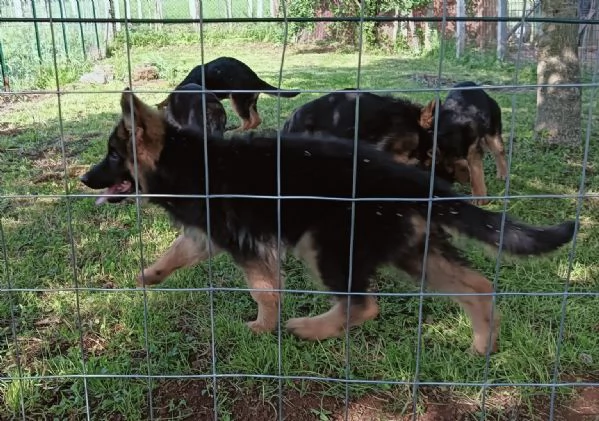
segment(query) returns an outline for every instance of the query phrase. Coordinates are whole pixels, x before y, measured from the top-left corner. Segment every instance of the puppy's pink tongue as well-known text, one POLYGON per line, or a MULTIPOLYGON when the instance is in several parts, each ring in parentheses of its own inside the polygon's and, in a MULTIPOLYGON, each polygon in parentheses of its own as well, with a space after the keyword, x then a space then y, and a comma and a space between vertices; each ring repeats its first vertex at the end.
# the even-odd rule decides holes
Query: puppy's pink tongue
POLYGON ((110 195, 114 194, 119 191, 120 184, 116 184, 104 190, 102 194, 96 199, 95 203, 96 205, 100 205, 108 201, 109 196, 106 195, 110 195))

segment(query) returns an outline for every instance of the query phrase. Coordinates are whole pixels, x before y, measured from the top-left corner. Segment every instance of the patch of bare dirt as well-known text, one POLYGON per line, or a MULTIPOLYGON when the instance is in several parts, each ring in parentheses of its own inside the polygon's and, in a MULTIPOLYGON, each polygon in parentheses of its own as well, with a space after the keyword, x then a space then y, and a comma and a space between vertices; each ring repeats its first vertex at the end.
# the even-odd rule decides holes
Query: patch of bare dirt
MULTIPOLYGON (((157 419, 171 419, 175 417, 182 420, 214 420, 213 410, 214 406, 212 390, 208 382, 202 380, 194 381, 164 380, 158 386, 154 395, 157 419)), ((339 421, 345 420, 345 407, 343 398, 329 396, 322 384, 303 394, 295 390, 285 389, 283 397, 283 420, 288 421, 318 421, 322 420, 339 421)), ((463 421, 479 419, 481 412, 480 403, 446 389, 436 388, 422 388, 420 400, 421 407, 417 419, 421 421, 463 421)), ((218 406, 227 409, 234 420, 263 421, 278 420, 278 397, 265 398, 258 388, 248 390, 219 380, 220 399, 224 404, 218 406)), ((516 420, 538 421, 547 419, 549 414, 549 397, 545 395, 533 400, 532 407, 519 399, 517 391, 508 387, 490 391, 485 408, 486 419, 501 421, 516 420)), ((407 421, 412 419, 412 403, 402 406, 392 396, 371 394, 350 400, 348 408, 348 421, 407 421)), ((599 387, 586 387, 577 390, 573 395, 558 398, 555 403, 554 420, 559 421, 594 421, 599 419, 599 387)))
POLYGON ((0 114, 10 111, 21 104, 29 102, 38 101, 48 96, 47 95, 41 94, 19 94, 8 92, 3 92, 0 96, 0 114))
POLYGON ((183 381, 169 380, 165 380, 160 383, 154 393, 154 417, 157 421, 171 419, 175 417, 180 420, 214 420, 214 402, 206 381, 202 380, 183 381))
POLYGON ((84 350, 86 351, 86 354, 96 356, 100 355, 105 351, 106 347, 106 339, 94 332, 88 331, 83 334, 82 342, 84 350))
POLYGON ((156 66, 149 64, 146 64, 135 67, 133 70, 132 75, 132 81, 145 81, 156 80, 160 77, 158 68, 156 66))
POLYGON ((8 122, 0 122, 0 136, 14 136, 19 134, 23 132, 23 129, 19 128, 13 124, 8 122))

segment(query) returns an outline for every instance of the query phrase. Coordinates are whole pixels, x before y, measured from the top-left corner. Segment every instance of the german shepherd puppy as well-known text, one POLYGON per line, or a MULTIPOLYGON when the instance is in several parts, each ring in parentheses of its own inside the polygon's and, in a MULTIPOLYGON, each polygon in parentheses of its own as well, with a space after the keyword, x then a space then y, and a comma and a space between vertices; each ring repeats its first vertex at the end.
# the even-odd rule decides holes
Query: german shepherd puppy
MULTIPOLYGON (((507 175, 507 167, 502 136, 502 125, 501 110, 497 102, 492 98, 481 88, 464 90, 459 88, 480 86, 473 82, 467 81, 454 85, 439 110, 438 137, 438 147, 441 153, 442 160, 454 163, 457 172, 466 166, 469 172, 461 171, 462 174, 468 174, 473 196, 487 196, 487 190, 484 178, 483 159, 485 150, 490 150, 494 156, 497 169, 497 178, 504 180, 507 175)), ((435 103, 431 102, 428 108, 428 115, 434 118, 435 103)), ((488 199, 475 199, 475 204, 483 205, 489 203, 488 199)), ((431 130, 434 119, 422 119, 429 121, 423 125, 431 130)), ((467 182, 466 177, 462 180, 467 182)))
MULTIPOLYGON (((121 98, 122 116, 110 135, 106 157, 81 179, 90 188, 114 191, 124 183, 133 184, 135 173, 143 193, 174 196, 152 196, 149 200, 165 209, 186 232, 168 253, 148 269, 170 271, 208 258, 206 237, 208 209, 204 195, 210 194, 209 206, 211 240, 216 252, 227 251, 244 271, 258 307, 258 317, 247 325, 255 332, 271 332, 278 323, 279 281, 277 262, 278 217, 280 217, 281 249, 294 251, 336 296, 336 304, 327 312, 317 316, 290 319, 285 326, 300 338, 320 340, 341 335, 344 330, 376 317, 379 311, 375 297, 365 294, 378 266, 390 264, 419 279, 425 269, 428 287, 448 293, 479 293, 487 295, 453 296, 471 318, 474 332, 473 349, 480 354, 497 349, 498 318, 492 316, 492 283, 472 269, 451 242, 448 229, 494 246, 500 241, 502 214, 479 208, 458 197, 444 180, 434 180, 432 206, 431 223, 427 230, 427 220, 430 174, 415 167, 400 164, 365 142, 358 142, 356 197, 354 215, 352 210, 354 147, 348 140, 288 135, 278 143, 275 137, 240 136, 227 140, 211 135, 205 144, 201 133, 191 128, 175 128, 162 114, 126 89, 121 98), (351 226, 354 222, 353 270, 349 278, 351 226), (427 236, 429 245, 427 263, 423 268, 423 257, 427 236), (133 147, 137 148, 137 172, 134 167, 133 147), (280 176, 277 156, 278 144, 280 148, 280 176), (277 198, 282 195, 279 212, 277 198), (358 295, 345 295, 348 290, 358 295), (398 198, 394 202, 383 198, 398 198)), ((506 218, 502 242, 506 250, 517 255, 536 255, 554 250, 573 239, 574 222, 547 227, 531 226, 506 218)))
MULTIPOLYGON (((430 110, 406 99, 382 96, 367 92, 353 93, 347 88, 323 96, 298 107, 285 122, 282 129, 283 133, 325 134, 353 140, 355 135, 356 115, 356 102, 359 97, 358 138, 374 145, 380 150, 390 153, 395 161, 430 169, 433 141, 431 134, 421 123, 421 117, 430 115, 430 110)), ((436 172, 437 176, 453 181, 453 167, 447 169, 440 165, 436 172)))
MULTIPOLYGON (((193 128, 203 134, 204 129, 204 117, 208 118, 206 124, 207 133, 215 135, 221 135, 225 132, 226 120, 226 112, 222 104, 213 93, 207 92, 200 94, 193 91, 202 91, 202 86, 191 83, 179 87, 168 96, 167 101, 161 111, 172 126, 181 128, 185 127, 193 128), (205 95, 206 111, 205 113, 202 100, 202 95, 205 95)), ((113 186, 112 190, 107 191, 107 195, 98 197, 96 201, 97 206, 104 203, 118 203, 130 197, 126 195, 135 192, 135 187, 130 180, 124 180, 122 184, 113 186)), ((89 183, 101 182, 105 173, 101 171, 97 173, 87 174, 82 177, 82 181, 86 183, 87 177, 91 177, 89 183)), ((113 157, 107 156, 107 165, 113 157)))
MULTIPOLYGON (((205 86, 207 90, 216 91, 253 90, 265 91, 266 94, 275 96, 279 95, 285 98, 290 98, 299 95, 300 91, 280 90, 264 81, 246 64, 232 57, 221 57, 201 65, 195 66, 177 87, 190 83, 202 85, 202 67, 205 73, 205 86)), ((242 120, 241 130, 247 130, 257 128, 262 121, 257 110, 257 102, 260 92, 215 92, 216 97, 221 100, 226 98, 230 98, 233 108, 242 120)), ((161 109, 167 104, 168 98, 156 105, 161 109)))
POLYGON ((202 131, 204 130, 204 116, 206 116, 206 128, 208 133, 218 135, 224 134, 227 119, 225 110, 222 104, 214 94, 209 92, 196 92, 203 90, 202 86, 197 84, 190 83, 177 87, 167 98, 163 110, 170 121, 180 127, 191 126, 202 131), (204 111, 202 96, 205 97, 206 110, 204 114, 204 111))

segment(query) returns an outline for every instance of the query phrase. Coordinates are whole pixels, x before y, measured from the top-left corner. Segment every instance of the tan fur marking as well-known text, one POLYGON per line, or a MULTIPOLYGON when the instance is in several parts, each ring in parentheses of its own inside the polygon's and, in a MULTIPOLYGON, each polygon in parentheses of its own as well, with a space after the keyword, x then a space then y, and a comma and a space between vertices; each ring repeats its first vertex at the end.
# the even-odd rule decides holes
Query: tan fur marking
POLYGON ((470 175, 470 170, 467 159, 459 159, 454 162, 454 176, 457 181, 462 184, 468 184, 471 178, 470 175))
MULTIPOLYGON (((469 147, 467 158, 470 174, 470 179, 472 194, 474 196, 487 196, 487 190, 484 178, 483 156, 479 143, 475 143, 469 147)), ((489 199, 473 199, 472 202, 476 205, 484 205, 489 203, 489 199)))
POLYGON ((166 107, 169 102, 170 97, 170 93, 164 100, 157 104, 156 105, 157 109, 160 110, 161 110, 166 107))
MULTIPOLYGON (((144 279, 146 286, 159 284, 173 272, 180 268, 193 266, 208 259, 210 256, 206 237, 196 236, 181 234, 171 245, 167 251, 155 262, 144 270, 138 277, 137 284, 140 288, 144 286, 144 279)), ((218 247, 212 244, 212 257, 222 252, 218 247)))
POLYGON ((252 124, 251 113, 250 111, 250 119, 246 119, 242 117, 241 118, 241 113, 238 105, 236 101, 234 100, 233 95, 230 95, 229 97, 231 101, 231 105, 236 114, 238 115, 242 122, 241 126, 233 130, 236 131, 243 131, 248 130, 252 128, 252 124))
MULTIPOLYGON (((135 130, 135 135, 137 158, 138 164, 143 168, 154 169, 156 161, 159 159, 163 146, 165 127, 165 119, 164 112, 155 109, 146 104, 130 91, 124 91, 121 98, 122 120, 125 128, 130 135, 134 126, 135 130), (133 121, 132 118, 132 109, 133 111, 133 121)), ((132 161, 133 155, 131 149, 129 149, 132 161)))
MULTIPOLYGON (((451 293, 470 293, 489 294, 493 292, 493 284, 480 274, 468 268, 449 261, 433 250, 427 260, 427 286, 437 291, 451 293)), ((472 295, 468 296, 451 296, 453 300, 460 304, 471 320, 473 331, 473 339, 472 348, 476 353, 484 355, 490 347, 491 352, 497 351, 497 340, 499 329, 499 317, 497 309, 493 314, 495 318, 491 319, 492 309, 492 297, 488 295, 481 296, 472 295), (489 346, 489 337, 491 341, 489 346)))
POLYGON ((401 136, 386 137, 383 141, 385 146, 384 147, 391 152, 395 161, 401 163, 411 165, 415 165, 419 163, 419 159, 410 157, 414 150, 418 147, 419 141, 418 135, 414 133, 412 133, 401 136))
POLYGON ((428 130, 433 129, 434 125, 435 112, 436 100, 433 99, 425 106, 421 110, 421 114, 420 118, 419 123, 421 127, 428 130))
POLYGON ((363 303, 355 304, 358 300, 354 296, 350 302, 349 327, 347 324, 347 297, 339 298, 332 308, 325 313, 314 317, 307 317, 290 319, 286 324, 286 328, 293 334, 303 339, 312 340, 323 340, 328 338, 341 336, 347 328, 361 325, 366 321, 374 319, 378 315, 379 309, 375 297, 371 296, 365 296, 363 303))
POLYGON ((495 161, 497 172, 497 178, 501 180, 505 180, 507 176, 507 165, 504 148, 504 143, 501 134, 494 136, 488 136, 483 139, 483 145, 493 154, 495 161))
POLYGON ((246 324, 254 333, 272 332, 278 324, 278 304, 280 297, 279 292, 273 291, 258 291, 261 289, 279 289, 278 277, 276 272, 276 268, 264 264, 264 262, 253 262, 242 266, 246 275, 248 285, 252 290, 250 293, 252 297, 258 304, 258 312, 256 320, 246 324))
POLYGON ((294 255, 305 263, 311 271, 312 275, 320 281, 321 279, 321 275, 318 268, 318 252, 315 247, 314 239, 311 233, 307 231, 300 239, 297 243, 294 250, 294 255))
POLYGON ((250 109, 250 128, 254 129, 258 127, 262 122, 262 120, 260 117, 258 112, 254 109, 253 105, 250 109))
POLYGON ((411 226, 412 226, 414 231, 412 235, 410 235, 408 239, 408 243, 410 247, 414 247, 421 244, 426 235, 426 230, 427 226, 426 219, 422 218, 423 217, 417 215, 413 215, 410 219, 411 226))

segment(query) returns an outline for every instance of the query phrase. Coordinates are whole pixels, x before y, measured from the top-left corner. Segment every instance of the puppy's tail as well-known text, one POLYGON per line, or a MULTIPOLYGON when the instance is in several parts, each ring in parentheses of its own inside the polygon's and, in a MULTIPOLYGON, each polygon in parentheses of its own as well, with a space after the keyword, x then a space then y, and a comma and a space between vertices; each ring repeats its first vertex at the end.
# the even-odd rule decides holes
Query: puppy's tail
MULTIPOLYGON (((501 227, 502 213, 489 211, 465 202, 448 202, 440 201, 433 205, 432 218, 445 226, 469 237, 491 245, 495 247, 499 246, 502 231, 501 227)), ((503 248, 510 253, 517 255, 536 255, 551 252, 572 240, 575 227, 575 221, 568 221, 552 226, 534 226, 523 223, 506 216, 503 232, 503 248)))
POLYGON ((279 90, 276 87, 269 84, 261 79, 258 79, 258 84, 253 88, 268 91, 278 91, 276 92, 263 92, 268 95, 275 96, 278 94, 282 97, 286 98, 290 98, 295 97, 302 92, 298 90, 289 90, 283 89, 279 90))

